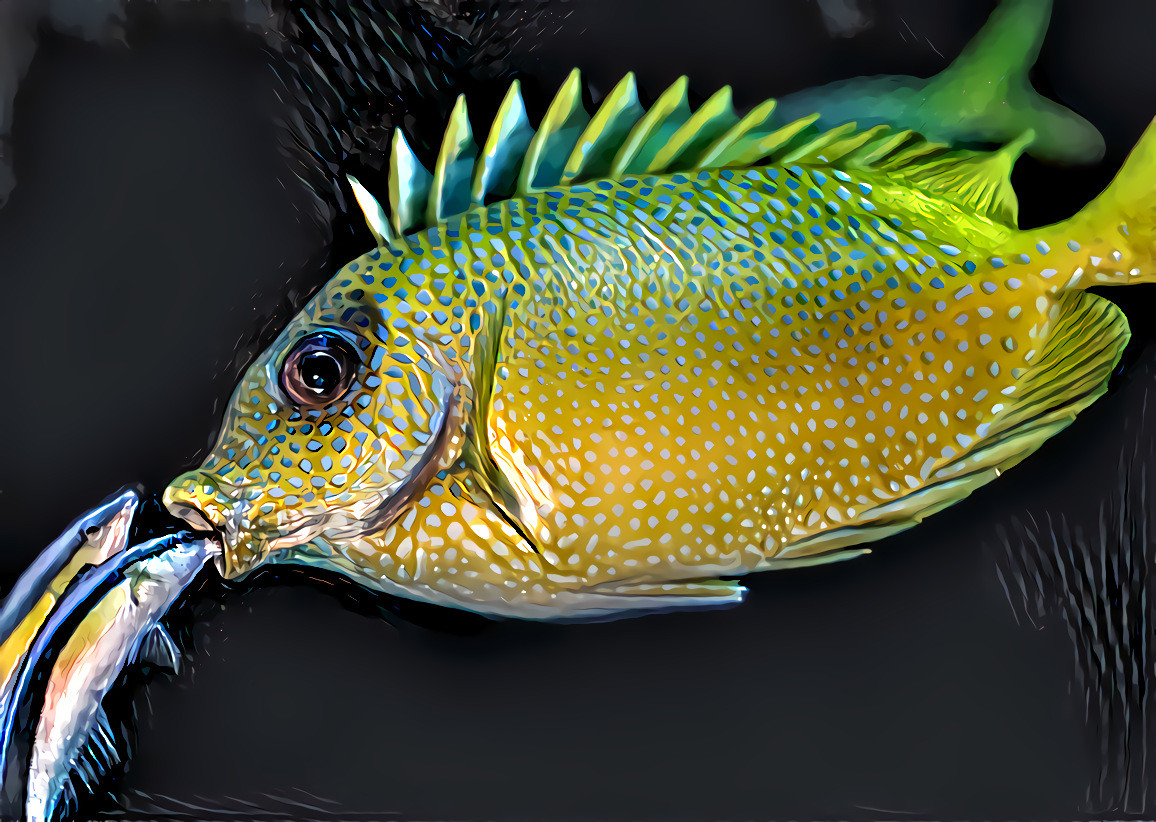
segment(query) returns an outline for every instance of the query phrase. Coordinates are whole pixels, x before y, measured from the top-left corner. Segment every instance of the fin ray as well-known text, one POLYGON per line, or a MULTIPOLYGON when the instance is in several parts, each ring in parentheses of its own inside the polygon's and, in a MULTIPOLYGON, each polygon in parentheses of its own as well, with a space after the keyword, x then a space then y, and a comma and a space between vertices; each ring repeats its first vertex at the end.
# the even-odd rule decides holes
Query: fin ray
POLYGON ((774 130, 770 127, 778 101, 772 98, 765 101, 754 108, 736 124, 721 135, 710 145, 706 148, 698 162, 699 167, 706 169, 719 168, 733 164, 730 158, 732 154, 739 153, 749 144, 774 130))
POLYGON ((611 165, 608 177, 620 178, 636 171, 644 170, 657 149, 650 150, 664 133, 673 133, 690 115, 687 97, 688 79, 683 75, 664 91, 626 136, 611 165))
POLYGON ((938 152, 932 148, 937 144, 923 143, 906 150, 886 165, 890 172, 930 193, 937 194, 951 193, 956 202, 968 205, 978 213, 998 222, 1014 227, 1018 224, 1018 200, 1010 181, 1011 170, 1015 162, 1034 138, 1034 132, 1028 131, 1009 144, 993 152, 951 151, 940 145, 938 152))
POLYGON ((563 169, 560 182, 565 183, 581 178, 588 179, 608 173, 616 151, 626 136, 645 112, 638 99, 635 75, 631 72, 626 75, 605 99, 585 130, 579 138, 563 169))
MULTIPOLYGON (((730 130, 738 120, 733 108, 731 86, 723 86, 682 124, 658 151, 647 167, 647 173, 657 174, 677 165, 682 158, 696 158, 710 143, 718 133, 730 130)), ((693 161, 685 165, 695 165, 693 161)))
POLYGON ((164 627, 156 623, 141 640, 133 660, 140 664, 151 664, 179 674, 181 654, 175 642, 164 627))
POLYGON ((589 119, 582 105, 581 92, 581 77, 578 69, 574 69, 570 74, 555 97, 527 148, 519 174, 518 193, 526 193, 550 187, 559 182, 566 160, 570 155, 589 119))
POLYGON ((347 179, 368 226, 377 243, 378 247, 387 247, 393 245, 395 241, 393 229, 388 216, 382 206, 356 178, 351 175, 347 175, 347 179))
POLYGON ((391 220, 395 233, 399 236, 403 236, 420 227, 422 216, 426 213, 433 178, 416 157, 399 129, 394 132, 390 157, 389 196, 391 211, 391 220))
POLYGON ((435 224, 449 217, 467 210, 471 204, 470 184, 478 150, 469 123, 465 95, 459 95, 447 124, 432 178, 426 218, 428 223, 435 224))
POLYGON ((519 166, 535 131, 529 123, 520 89, 519 81, 515 80, 511 85, 496 115, 477 163, 471 188, 471 199, 474 204, 482 204, 490 196, 508 196, 515 191, 519 166))

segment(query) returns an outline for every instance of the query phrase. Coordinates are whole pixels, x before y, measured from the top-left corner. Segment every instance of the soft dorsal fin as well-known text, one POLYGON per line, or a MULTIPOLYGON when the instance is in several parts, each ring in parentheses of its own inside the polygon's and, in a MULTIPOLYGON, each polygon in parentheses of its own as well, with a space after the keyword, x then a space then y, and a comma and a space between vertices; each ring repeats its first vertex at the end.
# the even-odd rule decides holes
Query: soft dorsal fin
POLYGON ((1009 226, 1016 226, 1018 222, 1018 200, 1010 181, 1010 175, 1015 162, 1036 137, 1030 129, 1008 145, 991 152, 942 150, 937 154, 923 154, 917 159, 895 164, 888 169, 894 175, 933 194, 950 194, 955 202, 968 205, 978 213, 1009 226))
POLYGON ((459 97, 450 116, 432 175, 420 164, 399 129, 394 133, 389 161, 388 218, 380 203, 351 177, 353 192, 379 245, 391 245, 407 234, 437 224, 477 206, 554 187, 576 185, 593 180, 770 164, 818 165, 835 169, 870 171, 936 195, 944 195, 994 221, 1015 226, 1018 205, 1009 178, 1012 165, 1033 138, 1031 131, 995 152, 956 149, 927 141, 912 131, 896 131, 886 126, 861 129, 852 123, 821 132, 813 126, 818 113, 780 126, 774 122, 775 100, 766 100, 740 119, 734 112, 729 86, 722 89, 693 111, 688 102, 686 77, 678 78, 647 110, 639 103, 635 75, 627 74, 605 98, 593 118, 583 109, 581 75, 574 69, 556 95, 537 130, 530 126, 517 80, 509 88, 480 151, 474 141, 464 97, 459 97))

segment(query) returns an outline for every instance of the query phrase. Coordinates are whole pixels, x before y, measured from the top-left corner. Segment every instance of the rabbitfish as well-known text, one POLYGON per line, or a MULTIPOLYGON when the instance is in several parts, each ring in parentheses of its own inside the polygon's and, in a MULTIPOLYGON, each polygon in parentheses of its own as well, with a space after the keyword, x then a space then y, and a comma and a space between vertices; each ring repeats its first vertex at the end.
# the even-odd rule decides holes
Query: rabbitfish
POLYGON ((536 130, 529 125, 518 87, 512 87, 479 149, 460 99, 431 175, 396 131, 389 160, 388 196, 380 202, 351 180, 379 246, 341 269, 248 370, 231 400, 217 444, 203 466, 176 479, 165 494, 170 509, 223 541, 222 573, 235 578, 264 563, 295 563, 335 571, 376 590, 493 615, 569 619, 738 601, 744 590, 728 577, 849 557, 959 500, 1032 452, 1101 394, 1130 334, 1122 312, 1086 287, 1152 281, 1156 129, 1149 129, 1110 188, 1073 219, 1021 233, 1009 173, 1031 132, 992 152, 952 148, 888 126, 817 128, 814 115, 779 126, 770 100, 740 118, 726 88, 692 111, 683 78, 644 109, 629 75, 587 116, 576 71, 563 86, 536 130))

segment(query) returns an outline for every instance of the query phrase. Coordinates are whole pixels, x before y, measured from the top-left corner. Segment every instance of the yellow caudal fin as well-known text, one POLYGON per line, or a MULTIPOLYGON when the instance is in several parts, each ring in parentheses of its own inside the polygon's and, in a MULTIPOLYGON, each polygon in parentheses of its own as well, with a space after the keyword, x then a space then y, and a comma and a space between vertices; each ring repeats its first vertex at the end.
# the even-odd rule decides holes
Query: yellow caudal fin
POLYGON ((1076 266, 1069 286, 1080 288, 1095 285, 1120 285, 1156 281, 1156 121, 1152 122, 1143 134, 1115 178, 1103 193, 1071 219, 1045 230, 1045 242, 1051 245, 1063 243, 1074 253, 1076 266))

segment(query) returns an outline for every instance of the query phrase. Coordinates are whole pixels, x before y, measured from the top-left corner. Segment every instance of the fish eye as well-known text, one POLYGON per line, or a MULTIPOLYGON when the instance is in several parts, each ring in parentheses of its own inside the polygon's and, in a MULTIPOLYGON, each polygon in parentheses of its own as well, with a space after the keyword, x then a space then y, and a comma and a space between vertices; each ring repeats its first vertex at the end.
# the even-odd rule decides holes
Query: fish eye
POLYGON ((351 345, 337 334, 321 332, 303 338, 287 355, 281 368, 280 381, 282 389, 298 405, 314 407, 326 405, 340 399, 348 390, 355 375, 359 358, 351 345))

